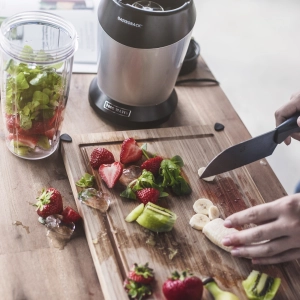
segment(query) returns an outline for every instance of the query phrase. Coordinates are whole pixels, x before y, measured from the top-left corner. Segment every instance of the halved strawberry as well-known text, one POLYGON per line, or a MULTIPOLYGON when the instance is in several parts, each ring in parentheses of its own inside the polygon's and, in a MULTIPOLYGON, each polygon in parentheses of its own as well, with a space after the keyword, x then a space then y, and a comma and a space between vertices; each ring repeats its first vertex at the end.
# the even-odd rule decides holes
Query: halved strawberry
POLYGON ((135 162, 142 158, 142 151, 135 140, 136 139, 131 138, 127 138, 129 139, 124 140, 121 147, 120 158, 121 163, 126 164, 131 162, 135 162))
POLYGON ((123 167, 121 163, 119 162, 115 162, 111 164, 104 164, 100 165, 99 170, 99 172, 100 176, 107 185, 110 188, 114 187, 114 186, 117 182, 121 176, 123 171, 123 167))
POLYGON ((68 206, 66 207, 65 207, 62 213, 63 219, 63 220, 65 223, 69 223, 71 222, 75 223, 81 219, 81 217, 74 209, 69 206, 68 206))
POLYGON ((146 169, 146 170, 151 172, 155 175, 157 175, 159 171, 161 162, 162 162, 163 158, 159 156, 157 156, 146 160, 141 166, 142 169, 146 169))
POLYGON ((33 149, 34 149, 38 142, 38 137, 34 136, 25 135, 17 134, 9 134, 8 139, 11 141, 13 141, 16 147, 24 146, 29 147, 33 149))

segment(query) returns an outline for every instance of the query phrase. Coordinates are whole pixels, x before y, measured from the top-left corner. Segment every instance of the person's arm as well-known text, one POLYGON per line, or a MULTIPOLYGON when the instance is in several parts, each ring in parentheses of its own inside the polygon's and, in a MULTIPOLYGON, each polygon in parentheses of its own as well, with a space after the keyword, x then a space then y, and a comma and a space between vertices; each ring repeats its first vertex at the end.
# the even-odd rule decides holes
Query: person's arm
MULTIPOLYGON (((245 225, 254 224, 258 226, 240 231, 225 238, 222 243, 226 246, 233 246, 232 255, 251 258, 254 264, 274 264, 300 258, 300 193, 293 195, 284 197, 270 203, 255 206, 229 216, 225 221, 224 225, 227 227, 237 227, 245 225)), ((290 101, 275 112, 276 127, 295 113, 300 111, 300 92, 293 95, 290 101)), ((295 133, 284 141, 288 146, 291 142, 291 137, 300 141, 300 133, 295 133)), ((300 125, 300 116, 297 121, 299 127, 300 125)))

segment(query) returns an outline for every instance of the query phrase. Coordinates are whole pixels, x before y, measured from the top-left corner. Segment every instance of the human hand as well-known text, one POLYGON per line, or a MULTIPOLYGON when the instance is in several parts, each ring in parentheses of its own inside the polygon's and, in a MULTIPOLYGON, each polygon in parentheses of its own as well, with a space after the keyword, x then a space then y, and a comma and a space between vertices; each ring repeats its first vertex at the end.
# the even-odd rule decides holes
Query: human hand
POLYGON ((228 228, 242 226, 248 224, 256 224, 256 227, 246 229, 230 235, 224 238, 222 242, 224 246, 233 246, 231 253, 234 256, 246 257, 251 258, 253 264, 275 264, 300 258, 300 193, 281 198, 272 202, 255 206, 234 214, 226 218, 224 225, 228 228))
MULTIPOLYGON (((300 92, 296 93, 291 96, 290 102, 284 105, 275 112, 276 127, 277 126, 278 126, 290 117, 295 113, 300 111, 300 92)), ((295 133, 288 137, 285 141, 286 145, 289 145, 291 142, 291 136, 295 139, 300 141, 300 133, 295 133)), ((298 126, 300 127, 300 116, 297 121, 298 126)))

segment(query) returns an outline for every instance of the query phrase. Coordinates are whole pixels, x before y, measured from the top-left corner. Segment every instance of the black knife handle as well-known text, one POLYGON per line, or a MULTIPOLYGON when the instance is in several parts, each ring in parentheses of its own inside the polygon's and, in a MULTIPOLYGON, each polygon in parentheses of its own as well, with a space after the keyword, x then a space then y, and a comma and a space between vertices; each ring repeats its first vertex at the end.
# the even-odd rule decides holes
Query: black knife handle
POLYGON ((275 135, 274 140, 277 144, 280 144, 282 142, 289 136, 293 133, 298 132, 300 132, 300 128, 297 124, 297 120, 300 115, 300 112, 297 112, 284 122, 277 127, 276 126, 276 131, 275 135))

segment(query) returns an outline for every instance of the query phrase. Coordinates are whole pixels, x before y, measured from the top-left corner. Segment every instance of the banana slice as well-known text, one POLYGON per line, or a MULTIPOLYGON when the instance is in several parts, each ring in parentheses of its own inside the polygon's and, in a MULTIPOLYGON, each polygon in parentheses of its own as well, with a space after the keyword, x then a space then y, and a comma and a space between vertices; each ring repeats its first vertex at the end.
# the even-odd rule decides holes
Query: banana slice
POLYGON ((221 215, 220 214, 218 207, 217 207, 213 205, 209 207, 208 212, 208 216, 210 220, 212 220, 217 218, 221 215))
MULTIPOLYGON (((216 176, 209 176, 211 177, 203 178, 201 178, 205 181, 208 181, 209 182, 214 180, 216 176)), ((201 167, 200 169, 199 167, 198 173, 199 177, 202 175, 206 168, 205 167, 201 167)))
POLYGON ((224 250, 230 252, 231 248, 233 247, 224 246, 222 243, 222 239, 228 235, 236 232, 239 231, 233 228, 227 228, 222 224, 224 224, 224 220, 220 218, 217 218, 209 222, 204 226, 202 231, 207 238, 213 243, 224 250))
POLYGON ((193 215, 189 222, 192 228, 199 230, 202 230, 205 225, 209 222, 210 222, 209 218, 206 215, 198 213, 198 214, 193 215))
POLYGON ((199 214, 203 214, 208 215, 208 211, 209 207, 213 206, 213 204, 209 199, 203 198, 199 198, 201 199, 196 200, 194 204, 193 203, 193 208, 195 212, 199 214))

